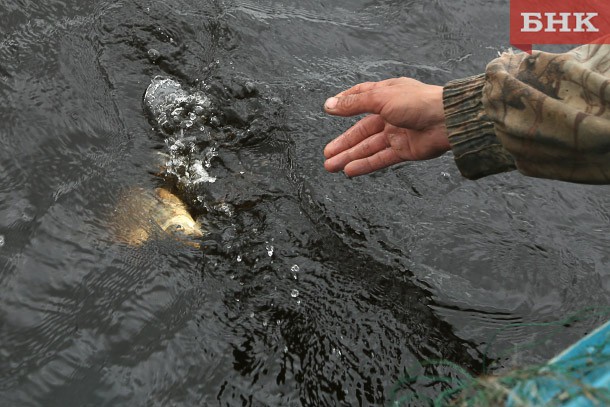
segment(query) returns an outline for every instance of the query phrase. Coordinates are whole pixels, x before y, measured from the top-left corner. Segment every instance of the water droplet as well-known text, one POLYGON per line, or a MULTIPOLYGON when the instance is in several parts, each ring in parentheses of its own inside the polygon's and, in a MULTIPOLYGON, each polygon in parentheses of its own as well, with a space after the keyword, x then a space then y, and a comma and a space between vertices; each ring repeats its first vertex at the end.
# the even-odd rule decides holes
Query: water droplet
POLYGON ((215 116, 214 116, 210 118, 210 124, 215 127, 219 127, 221 123, 219 118, 215 116))
POLYGON ((155 61, 156 63, 161 56, 161 53, 155 49, 151 49, 153 48, 149 49, 147 53, 148 55, 149 60, 154 63, 155 61))
POLYGON ((218 156, 218 153, 216 149, 215 148, 211 148, 206 151, 205 156, 204 164, 206 168, 210 168, 211 166, 211 161, 213 158, 218 156))
POLYGON ((291 296, 294 298, 298 297, 299 295, 299 291, 297 289, 293 289, 291 292, 291 296))
POLYGON ((225 214, 229 216, 233 216, 233 210, 232 206, 226 203, 223 203, 216 205, 212 208, 214 209, 225 214))
POLYGON ((216 180, 216 178, 209 175, 207 171, 205 170, 201 161, 196 159, 195 162, 191 165, 189 169, 193 173, 191 181, 192 184, 197 184, 205 182, 214 183, 216 180))
POLYGON ((294 273, 298 273, 300 269, 298 264, 296 264, 289 269, 294 273))

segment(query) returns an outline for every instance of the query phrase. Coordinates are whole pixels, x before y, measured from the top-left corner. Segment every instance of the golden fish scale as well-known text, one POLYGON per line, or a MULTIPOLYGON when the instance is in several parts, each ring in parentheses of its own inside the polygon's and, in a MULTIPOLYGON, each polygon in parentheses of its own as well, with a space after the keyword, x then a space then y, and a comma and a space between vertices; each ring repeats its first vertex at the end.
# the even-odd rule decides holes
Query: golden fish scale
POLYGON ((123 193, 113 214, 112 227, 115 236, 118 241, 132 246, 140 246, 153 237, 171 237, 194 247, 200 247, 193 239, 202 237, 204 233, 198 223, 192 218, 183 202, 171 192, 163 188, 158 188, 153 191, 149 191, 142 188, 131 188, 123 193))

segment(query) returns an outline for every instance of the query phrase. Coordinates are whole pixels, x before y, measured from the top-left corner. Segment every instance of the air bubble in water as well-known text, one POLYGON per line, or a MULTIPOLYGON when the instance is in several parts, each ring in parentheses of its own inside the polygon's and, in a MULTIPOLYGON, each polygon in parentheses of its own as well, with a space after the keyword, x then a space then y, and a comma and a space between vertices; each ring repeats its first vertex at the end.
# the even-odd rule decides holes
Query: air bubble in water
POLYGON ((205 156, 204 165, 206 168, 210 168, 211 164, 211 161, 213 158, 218 156, 218 152, 217 152, 216 148, 212 147, 213 148, 209 148, 205 153, 205 156))
POLYGON ((297 289, 293 289, 291 292, 291 297, 295 298, 299 296, 299 291, 297 289))
POLYGON ((237 257, 237 262, 241 262, 242 261, 242 257, 243 256, 239 255, 237 257))
POLYGON ((295 273, 298 272, 299 272, 300 269, 298 265, 296 264, 291 267, 291 271, 295 273))
POLYGON ((0 235, 0 248, 4 246, 5 244, 5 237, 2 235, 0 235))
POLYGON ((216 205, 212 208, 214 209, 225 214, 229 216, 233 216, 233 210, 232 206, 226 203, 223 203, 216 205))
POLYGON ((269 257, 272 257, 274 253, 274 247, 271 245, 266 245, 266 247, 267 253, 269 257))
POLYGON ((155 49, 151 49, 153 48, 149 49, 147 53, 149 58, 152 63, 157 62, 161 56, 161 53, 155 49))
POLYGON ((204 182, 214 183, 216 180, 216 178, 209 175, 207 171, 205 170, 201 161, 196 159, 195 162, 191 165, 190 170, 193 174, 191 180, 192 184, 196 184, 204 182))

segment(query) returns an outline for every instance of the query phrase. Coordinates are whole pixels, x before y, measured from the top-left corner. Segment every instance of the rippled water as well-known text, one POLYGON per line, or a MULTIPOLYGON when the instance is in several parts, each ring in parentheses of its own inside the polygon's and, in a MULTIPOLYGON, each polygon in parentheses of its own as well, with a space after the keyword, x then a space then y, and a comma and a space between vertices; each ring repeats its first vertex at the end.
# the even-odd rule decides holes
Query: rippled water
MULTIPOLYGON (((0 285, 0 397, 10 405, 378 405, 388 402, 390 386, 427 359, 447 359, 477 373, 491 336, 509 323, 554 320, 590 305, 608 304, 610 288, 610 188, 573 185, 506 174, 474 182, 460 178, 450 155, 425 163, 409 163, 366 177, 350 179, 323 171, 322 147, 354 120, 325 117, 320 108, 325 98, 357 82, 404 75, 437 84, 476 73, 507 44, 508 1, 433 1, 216 1, 0 0, 0 285), (195 136, 202 147, 216 149, 207 172, 217 181, 183 191, 181 196, 208 232, 199 250, 171 240, 152 241, 137 249, 115 242, 109 230, 109 217, 123 190, 159 187, 157 152, 166 150, 165 138, 149 124, 141 103, 145 89, 156 74, 170 77, 192 87, 204 86, 223 120, 205 136, 195 136)), ((489 357, 500 358, 502 348, 532 341, 532 332, 515 327, 500 332, 489 357)), ((546 346, 547 355, 532 355, 518 363, 538 362, 558 351, 593 325, 569 330, 546 346)))

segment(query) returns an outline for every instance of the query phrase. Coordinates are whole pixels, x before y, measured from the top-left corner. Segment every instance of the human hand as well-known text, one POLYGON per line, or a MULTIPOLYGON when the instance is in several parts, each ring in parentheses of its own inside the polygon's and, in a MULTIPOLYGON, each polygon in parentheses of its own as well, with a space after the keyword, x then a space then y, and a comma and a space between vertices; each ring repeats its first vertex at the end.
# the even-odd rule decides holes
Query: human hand
POLYGON ((344 171, 347 176, 364 175, 403 161, 424 160, 438 157, 450 149, 446 130, 441 86, 428 85, 410 78, 397 78, 378 82, 370 82, 359 84, 327 100, 324 107, 327 113, 339 116, 350 116, 365 113, 371 113, 327 145, 324 151, 326 159, 324 166, 330 172, 344 171))

